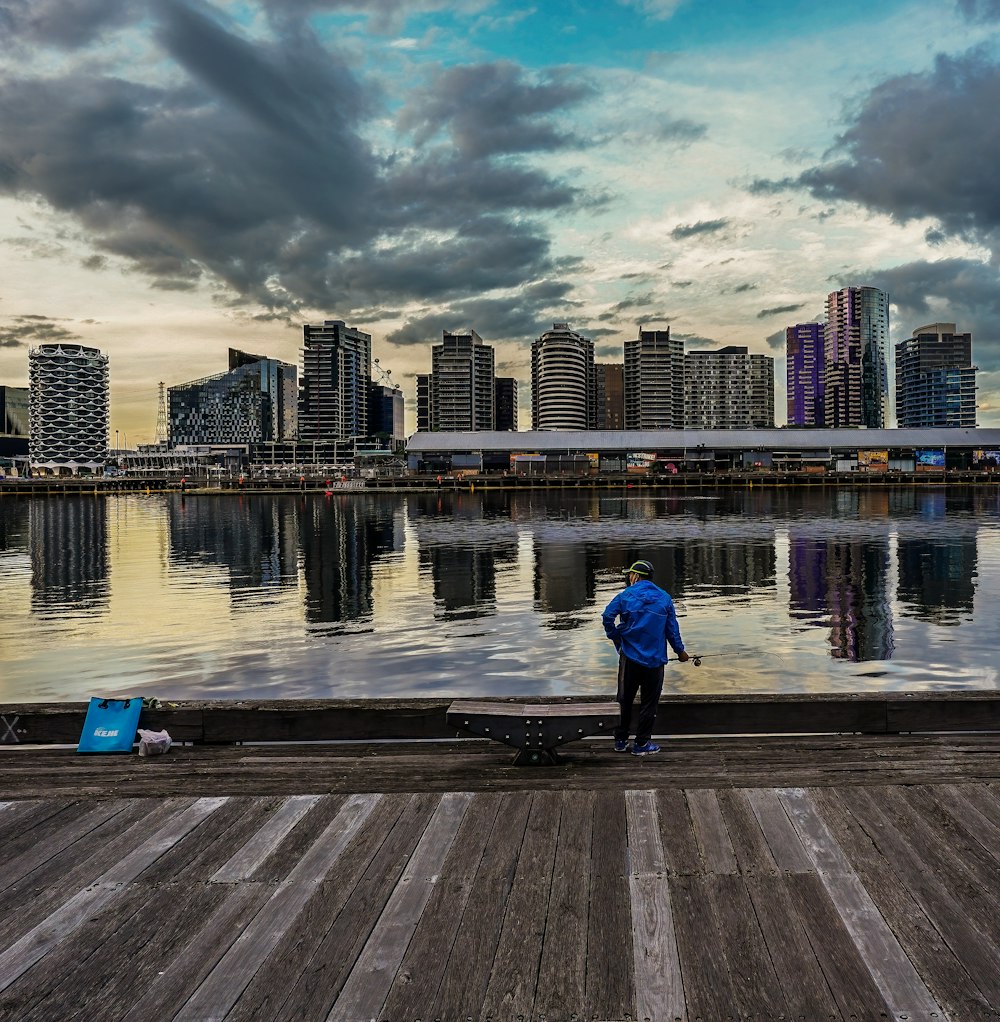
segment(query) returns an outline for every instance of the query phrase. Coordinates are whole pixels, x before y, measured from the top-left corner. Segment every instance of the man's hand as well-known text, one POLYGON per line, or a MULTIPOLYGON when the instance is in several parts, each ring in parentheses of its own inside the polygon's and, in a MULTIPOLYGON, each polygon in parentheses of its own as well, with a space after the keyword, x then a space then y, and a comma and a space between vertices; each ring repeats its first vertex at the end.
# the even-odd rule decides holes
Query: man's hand
POLYGON ((677 659, 681 662, 687 662, 690 658, 689 654, 685 651, 681 651, 677 653, 677 659))

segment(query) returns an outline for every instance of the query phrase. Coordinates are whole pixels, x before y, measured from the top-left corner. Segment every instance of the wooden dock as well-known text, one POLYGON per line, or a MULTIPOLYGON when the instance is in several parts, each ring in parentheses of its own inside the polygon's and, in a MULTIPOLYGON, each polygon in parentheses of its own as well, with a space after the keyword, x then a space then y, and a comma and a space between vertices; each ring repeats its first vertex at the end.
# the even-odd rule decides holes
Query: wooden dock
POLYGON ((657 758, 615 755, 608 740, 573 743, 560 766, 513 768, 508 748, 483 742, 178 747, 162 758, 84 757, 67 750, 7 747, 0 755, 0 1018, 15 1020, 332 1020, 546 1022, 553 1020, 981 1020, 999 1017, 1000 977, 1000 734, 673 739, 657 758))

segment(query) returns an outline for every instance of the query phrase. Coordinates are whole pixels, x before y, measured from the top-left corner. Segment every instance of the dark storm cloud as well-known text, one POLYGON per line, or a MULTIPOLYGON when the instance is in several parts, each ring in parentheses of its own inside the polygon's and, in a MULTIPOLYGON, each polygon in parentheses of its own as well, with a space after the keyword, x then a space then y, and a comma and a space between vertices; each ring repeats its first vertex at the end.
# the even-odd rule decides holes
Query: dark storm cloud
POLYGON ((683 118, 673 118, 665 117, 650 125, 648 130, 652 138, 663 141, 672 142, 679 146, 684 147, 702 139, 707 135, 708 125, 683 118))
POLYGON ((765 338, 768 348, 782 355, 786 353, 786 337, 785 330, 783 329, 769 335, 765 338))
POLYGON ((868 270, 863 279, 888 292, 893 309, 892 324, 894 338, 909 336, 917 327, 936 322, 954 322, 959 332, 971 332, 973 337, 973 360, 982 370, 1000 371, 1000 336, 995 328, 1000 316, 1000 275, 994 267, 978 261, 966 259, 946 259, 935 262, 917 261, 884 270, 868 270))
POLYGON ((563 71, 553 70, 532 80, 522 68, 509 62, 500 62, 435 69, 426 86, 413 92, 398 118, 399 129, 412 134, 417 145, 422 146, 445 133, 463 158, 478 159, 499 154, 551 151, 581 145, 581 140, 557 128, 549 116, 580 102, 595 92, 593 86, 563 71))
POLYGON ((362 307, 407 299, 446 300, 551 277, 566 268, 551 256, 548 233, 529 216, 585 202, 580 191, 519 160, 532 128, 541 142, 550 116, 583 94, 579 85, 554 79, 536 88, 513 72, 493 78, 495 95, 479 109, 506 109, 501 95, 509 88, 517 128, 505 137, 466 124, 458 134, 479 156, 441 144, 402 154, 376 155, 363 133, 380 111, 377 88, 360 79, 302 23, 287 22, 271 41, 247 41, 213 9, 176 0, 157 0, 155 40, 186 76, 167 85, 149 85, 82 69, 35 78, 9 76, 0 83, 0 191, 42 197, 83 224, 94 252, 87 264, 97 270, 99 256, 120 256, 126 269, 147 274, 160 289, 190 289, 207 280, 220 281, 238 296, 276 309, 362 307))
POLYGON ((488 343, 499 341, 518 341, 527 345, 562 317, 570 315, 577 303, 567 298, 571 286, 559 280, 543 280, 527 286, 515 298, 468 298, 452 303, 448 309, 431 311, 412 319, 386 338, 389 343, 402 345, 423 344, 440 341, 443 330, 473 329, 488 343))
POLYGON ((755 290, 759 287, 756 283, 744 283, 734 287, 732 290, 733 293, 743 293, 755 290))
POLYGON ((975 21, 988 21, 1000 19, 1000 0, 958 0, 958 6, 961 12, 969 19, 975 21))
POLYGON ((705 221, 699 221, 692 224, 679 225, 672 230, 669 236, 675 240, 682 240, 708 234, 713 234, 725 229, 732 222, 727 218, 705 221))
POLYGON ((757 319, 762 319, 770 317, 774 315, 793 313, 805 307, 805 303, 797 303, 760 310, 757 314, 757 319))
POLYGON ((794 178, 752 182, 750 192, 764 195, 804 186, 819 200, 849 200, 903 222, 924 217, 936 219, 946 233, 995 242, 1000 228, 1000 181, 993 170, 1000 159, 1000 134, 993 129, 1000 100, 1000 68, 983 51, 973 50, 958 57, 938 56, 931 71, 890 78, 869 92, 830 154, 835 158, 794 178))
POLYGON ((83 46, 102 36, 106 31, 137 20, 144 15, 146 5, 140 0, 0 0, 0 49, 26 47, 41 44, 67 49, 83 46))
POLYGON ((683 341, 686 350, 698 350, 709 349, 719 343, 714 339, 695 334, 683 333, 672 331, 671 335, 673 339, 683 341))
POLYGON ((79 335, 59 325, 57 321, 43 315, 21 315, 10 318, 5 325, 0 324, 0 347, 19 347, 36 343, 40 344, 61 341, 69 341, 78 339, 79 335))

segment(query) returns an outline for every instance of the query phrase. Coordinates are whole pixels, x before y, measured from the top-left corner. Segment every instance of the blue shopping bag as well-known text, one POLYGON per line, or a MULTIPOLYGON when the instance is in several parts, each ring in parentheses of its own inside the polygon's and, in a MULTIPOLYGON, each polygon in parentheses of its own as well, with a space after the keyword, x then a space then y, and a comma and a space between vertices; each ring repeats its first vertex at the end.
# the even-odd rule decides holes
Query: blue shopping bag
POLYGON ((87 753, 127 753, 132 751, 142 705, 142 697, 126 699, 102 699, 95 697, 91 699, 77 751, 87 753))

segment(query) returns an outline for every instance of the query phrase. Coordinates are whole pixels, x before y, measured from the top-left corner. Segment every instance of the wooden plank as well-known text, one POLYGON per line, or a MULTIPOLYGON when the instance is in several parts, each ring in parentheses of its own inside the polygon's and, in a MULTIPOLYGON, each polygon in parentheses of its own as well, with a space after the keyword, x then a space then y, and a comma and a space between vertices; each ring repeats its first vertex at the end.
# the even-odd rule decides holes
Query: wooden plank
POLYGON ((666 863, 660 836, 660 825, 655 796, 653 791, 628 791, 625 797, 631 874, 629 880, 630 905, 633 936, 633 969, 636 997, 635 1017, 639 1019, 684 1019, 686 1015, 683 986, 666 870, 666 863))
POLYGON ((680 875, 700 873, 704 870, 684 791, 664 787, 657 790, 656 795, 661 834, 661 845, 663 849, 666 867, 671 874, 680 875))
POLYGON ((822 880, 815 874, 788 873, 785 878, 796 914, 803 922, 811 945, 842 1016, 846 1019, 857 1019, 866 1022, 882 1022, 887 1017, 893 1017, 854 941, 836 909, 822 880))
POLYGON ((37 840, 20 854, 7 859, 0 874, 0 891, 5 890, 68 848, 102 828, 104 824, 123 811, 129 804, 124 800, 110 800, 103 803, 82 807, 85 811, 75 815, 68 822, 53 833, 39 834, 37 840))
MULTIPOLYGON (((438 803, 439 795, 419 794, 408 797, 395 825, 388 832, 356 882, 335 919, 326 921, 319 937, 312 945, 313 951, 308 970, 274 1016, 275 1022, 298 1022, 302 1019, 324 1019, 329 1012, 391 894, 438 803)), ((233 1020, 260 1017, 234 1012, 233 1020)))
POLYGON ((152 862, 189 833, 222 804, 226 799, 200 799, 105 872, 92 886, 79 891, 51 915, 0 954, 0 992, 5 989, 83 923, 96 904, 102 904, 102 911, 108 911, 110 902, 125 884, 130 883, 152 862))
POLYGON ((328 1016, 328 1022, 349 1022, 361 1018, 374 1018, 379 1015, 414 932, 456 836, 464 814, 473 796, 467 793, 451 793, 443 796, 353 968, 347 978, 328 1016))
POLYGON ((535 1017, 554 1020, 586 1017, 587 940, 590 899, 590 871, 586 867, 591 858, 596 795, 592 792, 577 793, 563 792, 559 796, 561 805, 551 888, 535 1000, 535 1017))
POLYGON ((381 797, 376 795, 357 795, 348 799, 339 813, 304 855, 282 884, 175 1016, 175 1021, 224 1019, 250 981, 260 964, 272 950, 314 890, 314 885, 325 877, 360 828, 381 797))
MULTIPOLYGON (((329 1004, 306 1010, 305 1006, 314 990, 323 985, 325 972, 330 968, 325 941, 354 895, 362 878, 386 843, 387 836, 398 831, 405 812, 415 816, 413 796, 389 795, 382 798, 336 863, 336 867, 316 889, 292 924, 255 974, 227 1018, 227 1022, 256 1022, 261 1019, 324 1017, 329 1004)), ((355 901, 351 907, 356 910, 361 902, 355 901)))
POLYGON ((782 800, 801 837, 844 924, 853 939, 885 1002, 896 1016, 906 1014, 911 1020, 940 1019, 943 1012, 922 981, 877 907, 855 873, 806 792, 787 790, 781 793, 782 800), (828 868, 834 862, 842 864, 835 868, 828 868))
POLYGON ((211 876, 210 881, 216 883, 235 883, 250 878, 286 836, 315 805, 321 797, 317 795, 304 795, 286 798, 263 826, 256 830, 250 839, 235 851, 231 858, 211 876))
POLYGON ((434 1004, 448 962, 453 954, 459 925, 470 895, 473 881, 496 821, 501 799, 499 793, 476 795, 467 809, 442 871, 440 882, 435 885, 427 906, 421 916, 383 1007, 382 1016, 389 1019, 404 1018, 417 1006, 430 1006, 434 1004))
POLYGON ((4 826, 0 833, 0 853, 7 857, 14 857, 38 843, 36 835, 46 835, 60 826, 86 812, 88 807, 73 799, 54 799, 34 800, 14 804, 9 814, 4 817, 4 826))
POLYGON ((782 997, 779 983, 743 878, 733 874, 709 874, 705 879, 718 921, 738 1018, 774 1018, 787 1017, 787 1007, 782 997))
POLYGON ((590 1017, 601 1019, 623 1018, 634 1009, 635 993, 631 965, 633 961, 632 930, 629 902, 627 863, 627 829, 624 799, 616 792, 599 792, 595 804, 594 829, 591 864, 591 901, 588 927, 586 1000, 590 1017))
POLYGON ((803 847, 797 832, 788 817, 779 799, 776 791, 772 789, 752 789, 747 791, 747 799, 764 835, 776 865, 781 870, 795 872, 812 872, 815 867, 810 857, 803 847))
POLYGON ((886 858, 834 789, 819 789, 812 793, 818 810, 841 846, 865 887, 900 941, 901 945, 950 1018, 987 1018, 993 1010, 965 964, 958 959, 933 921, 894 868, 896 857, 886 858))
POLYGON ((244 884, 231 887, 218 887, 226 899, 215 910, 192 916, 187 920, 188 926, 175 945, 169 942, 162 950, 162 968, 151 976, 148 985, 135 983, 135 1000, 122 1006, 125 1010, 120 1022, 147 1022, 152 1018, 172 1019, 189 997, 192 990, 201 984, 232 945, 247 928, 272 893, 270 887, 260 884, 244 884))
POLYGON ((737 1019, 735 996, 723 947, 723 939, 705 875, 681 875, 670 879, 671 908, 682 973, 688 1019, 737 1019))
POLYGON ((542 952, 554 859, 562 807, 559 796, 549 792, 534 793, 512 885, 505 906, 500 934, 481 1011, 484 1016, 495 1018, 530 1017, 533 1012, 536 984, 542 952))
POLYGON ((943 880, 932 872, 896 828, 895 821, 884 814, 881 807, 866 790, 845 788, 838 791, 838 795, 852 815, 865 829, 952 950, 968 969, 978 988, 993 1006, 1000 1006, 1000 950, 994 938, 996 929, 992 926, 985 931, 977 927, 963 907, 945 887, 943 880))
POLYGON ((756 816, 751 807, 745 790, 734 789, 717 792, 717 798, 740 873, 775 873, 778 869, 756 816))
POLYGON ((43 921, 79 890, 95 882, 122 857, 142 844, 152 832, 174 820, 181 812, 195 804, 191 799, 169 799, 161 801, 135 800, 103 826, 82 849, 71 846, 45 862, 0 894, 0 947, 8 947, 43 921))
POLYGON ((710 873, 727 874, 735 873, 737 869, 736 858, 722 812, 715 792, 707 789, 689 790, 686 794, 694 831, 701 851, 706 871, 710 873))
POLYGON ((281 837, 270 852, 248 877, 252 880, 278 882, 285 880, 305 853, 343 809, 346 804, 346 797, 342 795, 324 796, 281 837))
POLYGON ((503 796, 493 834, 486 847, 458 929, 452 954, 445 970, 433 1010, 427 1012, 427 1018, 456 1018, 479 1017, 502 927, 504 906, 512 884, 531 806, 531 795, 511 791, 503 796))
POLYGON ((994 872, 1000 863, 1000 827, 983 814, 964 794, 960 786, 953 785, 934 785, 903 793, 905 799, 927 819, 931 827, 941 831, 953 856, 957 851, 967 866, 970 858, 974 859, 978 872, 994 872), (963 847, 969 854, 961 855, 963 847))
POLYGON ((772 964, 781 997, 787 1007, 787 1017, 791 1019, 805 1018, 826 1019, 840 1017, 840 1012, 812 946, 806 927, 791 896, 786 878, 782 876, 755 875, 743 877, 772 964))

